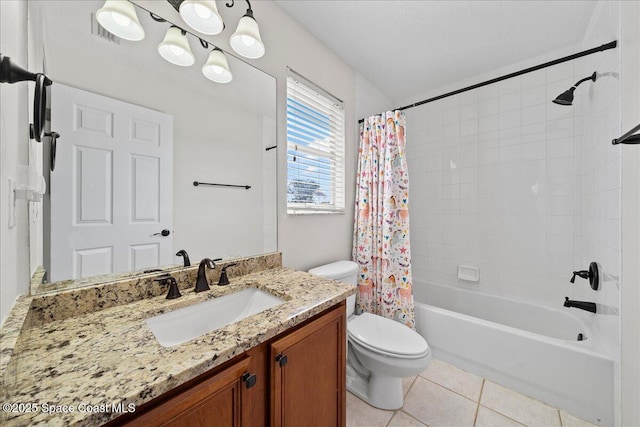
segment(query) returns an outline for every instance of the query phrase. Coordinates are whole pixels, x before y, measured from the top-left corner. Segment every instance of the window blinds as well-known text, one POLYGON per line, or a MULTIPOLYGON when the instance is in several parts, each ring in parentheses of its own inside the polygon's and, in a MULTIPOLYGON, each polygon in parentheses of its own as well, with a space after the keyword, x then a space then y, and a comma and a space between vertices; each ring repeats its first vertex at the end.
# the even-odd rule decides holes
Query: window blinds
POLYGON ((321 213, 344 213, 345 160, 344 113, 343 103, 289 69, 287 83, 287 203, 289 214, 321 213))

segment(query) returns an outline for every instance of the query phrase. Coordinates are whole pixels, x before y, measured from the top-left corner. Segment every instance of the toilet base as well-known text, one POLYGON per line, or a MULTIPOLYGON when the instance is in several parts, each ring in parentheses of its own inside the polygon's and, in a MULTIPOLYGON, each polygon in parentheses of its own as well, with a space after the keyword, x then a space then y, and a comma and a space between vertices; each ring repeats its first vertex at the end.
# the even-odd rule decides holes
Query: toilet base
POLYGON ((398 377, 391 377, 372 373, 368 379, 364 378, 347 362, 347 376, 346 380, 347 390, 372 406, 380 409, 389 410, 393 410, 400 409, 403 405, 403 400, 402 379, 398 377))

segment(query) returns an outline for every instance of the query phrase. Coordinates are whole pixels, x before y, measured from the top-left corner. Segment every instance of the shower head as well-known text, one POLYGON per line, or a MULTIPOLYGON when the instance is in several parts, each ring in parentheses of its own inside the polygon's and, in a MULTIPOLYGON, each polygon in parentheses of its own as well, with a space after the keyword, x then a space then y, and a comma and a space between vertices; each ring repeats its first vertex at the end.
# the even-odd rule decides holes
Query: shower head
POLYGON ((574 97, 574 92, 578 85, 588 80, 596 81, 597 72, 595 72, 590 76, 580 80, 575 84, 568 90, 557 96, 552 102, 559 105, 563 105, 567 106, 572 104, 574 97))
POLYGON ((571 87, 570 89, 557 96, 552 102, 559 105, 572 105, 573 99, 574 99, 574 95, 575 87, 571 87))

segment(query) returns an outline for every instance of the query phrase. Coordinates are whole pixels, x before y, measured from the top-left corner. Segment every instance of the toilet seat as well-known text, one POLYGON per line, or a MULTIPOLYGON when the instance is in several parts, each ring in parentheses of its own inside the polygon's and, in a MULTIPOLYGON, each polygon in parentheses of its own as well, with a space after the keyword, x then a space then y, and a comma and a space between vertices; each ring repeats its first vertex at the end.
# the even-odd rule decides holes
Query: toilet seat
POLYGON ((431 352, 427 343, 422 336, 413 330, 393 320, 369 313, 363 313, 348 322, 347 330, 349 338, 359 345, 376 353, 391 357, 410 359, 415 359, 424 357, 431 352))

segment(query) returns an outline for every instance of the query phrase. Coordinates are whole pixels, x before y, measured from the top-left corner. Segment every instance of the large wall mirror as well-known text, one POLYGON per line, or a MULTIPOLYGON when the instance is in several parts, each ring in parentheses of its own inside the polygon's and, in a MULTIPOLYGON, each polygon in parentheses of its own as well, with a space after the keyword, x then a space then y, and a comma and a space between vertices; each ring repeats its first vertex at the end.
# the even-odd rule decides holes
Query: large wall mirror
MULTIPOLYGON (((51 172, 52 146, 50 138, 42 144, 43 169, 48 188, 42 207, 42 242, 31 246, 40 252, 49 282, 62 282, 65 288, 104 280, 104 276, 182 264, 176 253, 183 248, 195 264, 205 257, 229 259, 277 251, 276 172, 276 149, 267 149, 276 145, 276 78, 226 53, 233 80, 225 84, 213 83, 200 72, 214 46, 205 47, 197 36, 186 33, 196 63, 188 67, 173 65, 158 54, 158 47, 172 23, 158 21, 138 5, 135 9, 146 34, 142 41, 113 40, 101 31, 93 17, 105 1, 29 1, 30 37, 38 37, 42 44, 31 42, 30 58, 41 59, 47 75, 53 80, 49 97, 51 110, 49 130, 60 134, 56 142, 55 169, 51 172), (232 186, 194 185, 194 181, 232 186)), ((162 18, 170 21, 179 15, 170 7, 162 18)), ((41 289, 61 289, 54 283, 41 289)), ((217 37, 228 37, 230 27, 217 37)))

